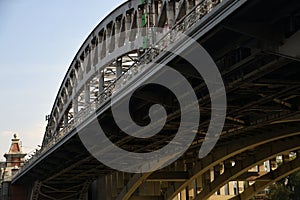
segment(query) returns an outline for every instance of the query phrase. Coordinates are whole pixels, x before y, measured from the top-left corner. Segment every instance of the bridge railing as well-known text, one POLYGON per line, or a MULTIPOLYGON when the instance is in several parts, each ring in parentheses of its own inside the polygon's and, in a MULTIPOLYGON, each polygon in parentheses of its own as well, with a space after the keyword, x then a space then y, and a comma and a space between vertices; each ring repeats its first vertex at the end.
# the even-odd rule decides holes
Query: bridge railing
POLYGON ((109 85, 100 93, 96 99, 83 109, 79 111, 76 117, 73 121, 69 122, 67 126, 60 130, 56 136, 46 144, 43 148, 38 151, 28 160, 24 164, 20 169, 14 176, 15 177, 22 172, 42 155, 65 137, 69 133, 82 123, 88 117, 107 102, 113 94, 119 91, 123 87, 128 84, 128 82, 142 72, 146 65, 153 61, 158 55, 166 49, 169 45, 179 41, 183 34, 185 32, 191 28, 194 24, 207 14, 215 7, 223 1, 221 0, 203 0, 197 5, 184 17, 180 20, 159 40, 153 45, 141 56, 139 60, 134 62, 128 70, 109 85))

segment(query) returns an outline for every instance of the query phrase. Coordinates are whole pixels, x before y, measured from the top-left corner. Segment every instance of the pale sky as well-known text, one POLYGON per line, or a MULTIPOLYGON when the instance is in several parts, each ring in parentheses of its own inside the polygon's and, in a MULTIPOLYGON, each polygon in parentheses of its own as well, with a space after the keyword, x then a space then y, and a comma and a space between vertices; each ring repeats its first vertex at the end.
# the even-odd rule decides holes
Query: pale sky
POLYGON ((3 154, 8 151, 13 134, 17 133, 22 141, 24 151, 27 153, 34 150, 41 143, 46 125, 45 116, 50 113, 57 93, 64 76, 73 58, 88 35, 105 16, 126 0, 42 0, 0 0, 0 89, 1 93, 0 104, 0 160, 3 160, 3 154))

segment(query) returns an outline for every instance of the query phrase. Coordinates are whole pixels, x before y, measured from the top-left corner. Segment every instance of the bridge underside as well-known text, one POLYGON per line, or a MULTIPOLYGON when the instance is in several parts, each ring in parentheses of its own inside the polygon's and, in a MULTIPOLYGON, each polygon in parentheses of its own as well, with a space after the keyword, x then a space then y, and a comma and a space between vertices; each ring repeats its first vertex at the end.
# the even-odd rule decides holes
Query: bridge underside
MULTIPOLYGON (((200 160, 197 154, 206 134, 211 115, 211 103, 207 89, 200 74, 196 73, 191 64, 179 56, 174 56, 168 64, 185 76, 196 92, 200 106, 201 120, 195 140, 187 152, 177 161, 171 165, 157 172, 144 174, 133 174, 117 172, 105 166, 90 155, 81 142, 76 129, 67 137, 50 150, 48 154, 43 155, 38 162, 23 175, 12 183, 16 185, 31 185, 32 191, 32 199, 48 200, 53 199, 99 199, 103 200, 118 199, 187 199, 191 197, 195 199, 207 199, 230 181, 255 181, 254 185, 248 186, 243 193, 239 190, 241 199, 246 199, 256 194, 280 178, 299 169, 300 165, 298 155, 300 148, 300 53, 299 49, 300 41, 300 4, 295 0, 288 3, 284 0, 270 1, 262 1, 254 0, 248 2, 220 23, 205 32, 197 32, 201 27, 194 27, 190 33, 209 53, 216 63, 222 75, 226 87, 228 106, 226 121, 221 137, 214 149, 208 156, 200 160), (263 174, 258 171, 248 171, 267 161, 272 164, 278 155, 286 157, 292 152, 296 155, 296 159, 292 161, 285 159, 283 166, 274 169, 275 177, 267 173, 263 174)), ((116 125, 109 107, 103 106, 97 112, 97 118, 90 118, 85 122, 85 128, 81 130, 85 135, 94 134, 95 124, 100 123, 110 140, 123 149, 136 152, 150 152, 164 146, 170 142, 177 132, 180 122, 180 115, 178 102, 172 93, 156 85, 151 85, 137 90, 131 100, 131 111, 132 117, 140 126, 149 123, 148 111, 150 106, 154 104, 162 104, 166 109, 168 116, 166 124, 159 134, 147 140, 133 138, 123 133, 116 125)), ((193 49, 188 49, 185 53, 191 53, 193 49)))

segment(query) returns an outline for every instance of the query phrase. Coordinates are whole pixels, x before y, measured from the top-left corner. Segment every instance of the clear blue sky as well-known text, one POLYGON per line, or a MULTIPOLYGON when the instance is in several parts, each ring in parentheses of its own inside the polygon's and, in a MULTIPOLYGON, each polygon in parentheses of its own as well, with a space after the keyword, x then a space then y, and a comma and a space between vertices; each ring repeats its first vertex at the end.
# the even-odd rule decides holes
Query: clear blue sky
POLYGON ((44 116, 50 113, 57 92, 65 74, 72 60, 80 46, 89 34, 100 21, 109 13, 126 0, 57 0, 0 0, 0 87, 1 91, 0 106, 0 159, 2 159, 4 153, 8 151, 13 133, 18 133, 23 143, 24 151, 29 152, 33 150, 37 145, 41 143, 46 124, 44 116))

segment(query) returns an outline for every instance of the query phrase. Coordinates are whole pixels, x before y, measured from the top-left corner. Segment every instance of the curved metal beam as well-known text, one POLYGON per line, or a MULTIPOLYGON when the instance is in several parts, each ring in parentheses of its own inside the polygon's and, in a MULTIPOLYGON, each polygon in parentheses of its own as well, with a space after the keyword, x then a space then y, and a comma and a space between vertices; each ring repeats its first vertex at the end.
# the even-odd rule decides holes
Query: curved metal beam
MULTIPOLYGON (((45 136, 51 137, 56 134, 56 131, 60 125, 60 122, 75 96, 82 90, 84 83, 88 80, 100 70, 101 70, 109 63, 118 57, 112 57, 108 56, 113 52, 108 48, 112 46, 112 36, 123 27, 115 27, 114 25, 123 20, 127 20, 130 25, 126 27, 125 32, 129 32, 133 23, 134 14, 142 7, 143 3, 139 0, 131 0, 122 4, 108 15, 105 19, 101 21, 84 42, 75 56, 61 85, 53 106, 49 119, 45 136), (70 88, 70 85, 72 89, 67 89, 73 96, 67 96, 64 88, 70 88), (94 62, 99 61, 96 63, 91 63, 92 58, 94 62), (70 81, 74 83, 71 86, 70 81), (92 68, 89 71, 88 68, 92 68), (119 30, 115 29, 119 28, 119 30)), ((128 52, 125 48, 121 52, 118 47, 119 56, 128 52)), ((117 41, 115 44, 119 44, 117 41)), ((138 49, 141 45, 137 47, 138 49)))
POLYGON ((300 158, 298 155, 295 159, 289 162, 283 164, 275 170, 269 172, 260 178, 252 185, 240 194, 230 199, 231 200, 240 200, 249 199, 264 189, 283 178, 288 176, 293 173, 299 170, 300 170, 300 158), (265 180, 269 180, 270 181, 265 181, 265 180))
MULTIPOLYGON (((144 37, 148 37, 144 29, 148 27, 157 27, 159 21, 161 21, 161 17, 166 16, 161 28, 170 28, 183 18, 183 13, 187 14, 187 11, 183 12, 182 9, 192 11, 201 18, 221 2, 220 0, 206 0, 202 1, 192 0, 191 1, 183 0, 180 2, 164 0, 160 1, 156 0, 146 2, 137 0, 130 0, 120 6, 106 17, 92 32, 86 40, 74 58, 60 88, 50 115, 47 117, 48 122, 43 142, 43 147, 47 144, 52 137, 58 135, 63 135, 70 130, 69 121, 76 121, 74 115, 78 113, 78 98, 85 98, 83 105, 85 110, 90 109, 90 88, 89 82, 103 72, 107 72, 110 65, 115 64, 122 55, 128 54, 132 50, 137 51, 145 46, 143 42, 144 37), (147 14, 147 23, 143 23, 143 17, 147 14), (74 113, 68 115, 71 109, 74 113), (198 4, 198 5, 192 9, 192 6, 198 4), (69 115, 73 119, 68 119, 69 115), (168 9, 165 8, 167 4, 168 9)), ((193 15, 187 15, 186 21, 191 24, 195 23, 197 18, 193 15)), ((113 78, 108 73, 107 78, 113 80, 117 79, 120 70, 116 69, 116 73, 113 71, 113 78)), ((164 34, 166 29, 158 30, 155 37, 158 38, 157 34, 164 34)), ((102 92, 99 87, 98 93, 102 92)), ((151 31, 156 31, 156 29, 151 29, 151 31)))
POLYGON ((235 142, 235 145, 228 144, 224 144, 223 146, 215 148, 211 153, 202 159, 191 169, 189 173, 191 178, 185 182, 181 185, 175 189, 169 188, 166 193, 165 197, 169 200, 173 199, 179 192, 183 190, 189 185, 198 177, 204 173, 220 163, 241 153, 246 151, 271 142, 293 136, 300 135, 299 128, 295 127, 294 130, 285 131, 285 130, 280 131, 269 134, 262 134, 253 136, 251 135, 247 137, 242 138, 238 141, 235 142))
POLYGON ((233 180, 244 173, 249 169, 258 164, 262 162, 270 159, 277 155, 281 155, 287 152, 291 152, 300 148, 299 144, 300 144, 300 136, 293 136, 295 137, 290 137, 283 140, 278 140, 261 146, 257 148, 257 152, 250 158, 249 156, 245 159, 241 161, 237 161, 235 165, 231 168, 229 168, 221 175, 215 178, 214 181, 206 185, 202 191, 195 198, 195 200, 207 199, 217 191, 221 187, 227 183, 228 181, 233 180))

